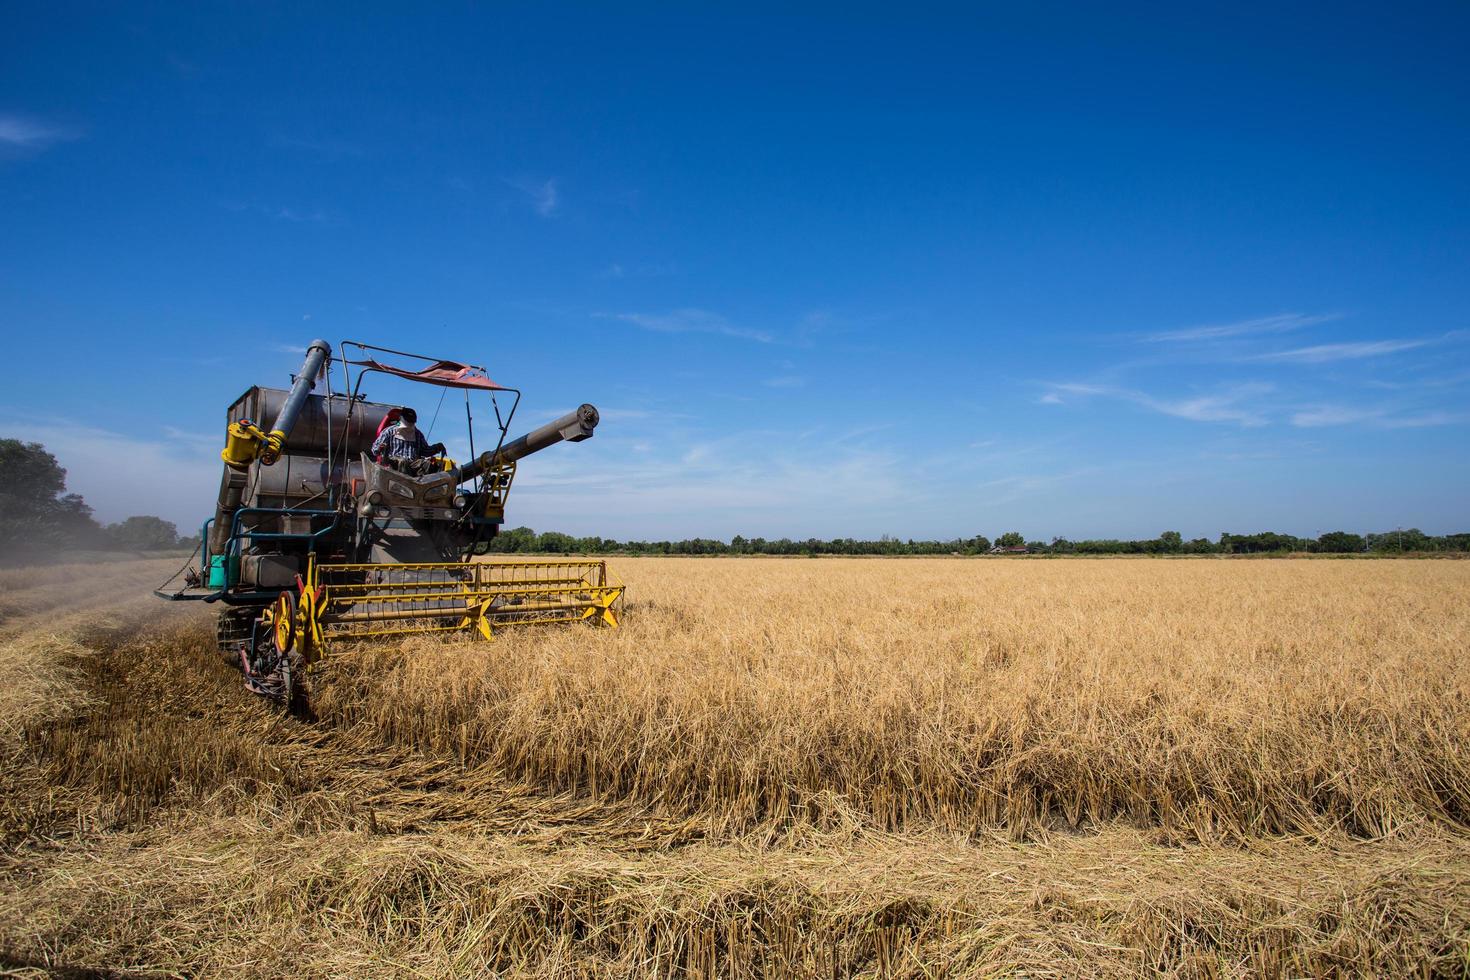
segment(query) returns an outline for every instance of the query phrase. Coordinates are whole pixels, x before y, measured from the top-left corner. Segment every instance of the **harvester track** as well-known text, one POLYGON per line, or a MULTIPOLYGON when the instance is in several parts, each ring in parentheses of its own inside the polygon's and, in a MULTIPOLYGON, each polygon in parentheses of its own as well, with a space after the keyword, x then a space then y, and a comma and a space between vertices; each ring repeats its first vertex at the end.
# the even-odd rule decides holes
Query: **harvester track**
MULTIPOLYGON (((132 619, 82 629, 81 639, 92 654, 78 659, 85 708, 63 720, 44 723, 25 732, 29 748, 54 785, 95 794, 95 809, 78 823, 117 828, 137 825, 159 810, 265 808, 292 813, 302 827, 361 829, 392 835, 455 827, 489 835, 514 835, 520 843, 558 848, 582 836, 623 849, 670 848, 702 837, 696 821, 659 819, 635 807, 593 802, 583 797, 540 793, 484 768, 475 770, 375 740, 369 734, 289 717, 269 702, 247 695, 239 675, 215 655, 211 623, 192 615, 140 630, 132 619)), ((59 813, 52 822, 77 825, 74 815, 59 813)), ((43 828, 33 826, 20 834, 28 838, 43 828)))

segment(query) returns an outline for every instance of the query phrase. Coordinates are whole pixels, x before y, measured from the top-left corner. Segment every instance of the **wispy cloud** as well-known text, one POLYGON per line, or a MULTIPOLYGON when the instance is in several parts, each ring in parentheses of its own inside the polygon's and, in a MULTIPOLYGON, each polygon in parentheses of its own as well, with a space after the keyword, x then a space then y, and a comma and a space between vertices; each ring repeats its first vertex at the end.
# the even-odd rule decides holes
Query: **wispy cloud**
POLYGON ((1384 414, 1381 410, 1356 408, 1336 405, 1324 405, 1294 413, 1291 417, 1291 425, 1303 428, 1311 428, 1351 424, 1379 418, 1384 414))
POLYGON ((776 338, 771 332, 735 325, 719 314, 695 308, 684 308, 661 314, 637 313, 601 313, 593 315, 627 323, 647 331, 671 334, 681 334, 692 333, 717 335, 769 344, 775 342, 776 338))
POLYGON ((791 359, 782 359, 778 366, 779 374, 767 379, 763 382, 764 387, 779 389, 793 389, 805 386, 807 380, 805 376, 798 373, 798 365, 791 359))
POLYGON ((1201 444, 1198 448, 1196 456, 1199 460, 1229 462, 1247 462, 1291 459, 1298 461, 1320 455, 1324 450, 1324 443, 1314 439, 1276 437, 1269 439, 1253 434, 1249 436, 1232 435, 1201 444))
POLYGON ((1267 425, 1270 421, 1263 410, 1249 403, 1273 390, 1271 385, 1258 383, 1243 384, 1215 393, 1179 399, 1160 398, 1138 390, 1111 386, 1071 383, 1049 385, 1049 391, 1040 398, 1043 404, 1064 404, 1071 398, 1101 397, 1120 399, 1169 416, 1199 422, 1225 422, 1250 427, 1267 425))
POLYGON ((589 499, 599 499, 615 510, 625 527, 647 528, 658 537, 686 534, 727 536, 734 532, 768 535, 844 534, 903 514, 906 520, 921 512, 917 500, 924 488, 907 479, 893 454, 812 442, 790 445, 791 434, 750 430, 724 433, 715 437, 662 435, 657 441, 634 437, 616 448, 609 441, 582 456, 545 454, 518 476, 523 494, 514 519, 536 527, 576 527, 589 499), (862 499, 839 515, 832 514, 831 487, 860 482, 865 487, 862 499))
POLYGON ((162 429, 162 433, 167 439, 175 444, 186 444, 210 453, 218 449, 223 441, 221 433, 198 432, 182 429, 166 424, 162 429))
POLYGON ((272 209, 267 209, 266 213, 270 216, 282 221, 320 223, 330 220, 328 216, 322 209, 303 210, 287 207, 280 207, 272 209))
POLYGON ((561 202, 557 178, 543 179, 505 178, 505 183, 525 195, 536 212, 545 219, 555 216, 559 209, 561 202))
POLYGON ((535 195, 535 210, 544 217, 550 217, 556 212, 559 206, 559 195, 556 182, 553 178, 546 181, 535 195))
POLYGON ((621 262, 612 262, 594 272, 594 277, 601 280, 613 280, 652 278, 674 275, 678 273, 678 267, 672 263, 651 262, 632 264, 625 264, 621 262))
POLYGON ((1418 339, 1350 342, 1316 345, 1255 355, 1250 360, 1270 362, 1304 364, 1316 364, 1347 360, 1358 360, 1383 356, 1426 346, 1431 341, 1418 339))
POLYGON ((204 435, 162 426, 155 434, 144 430, 123 433, 61 417, 32 415, 7 408, 4 413, 11 423, 3 435, 42 442, 67 470, 67 490, 82 494, 102 521, 116 521, 131 515, 154 514, 176 523, 183 530, 195 528, 212 509, 213 489, 219 480, 218 435, 213 440, 204 435))
POLYGON ((271 145, 289 149, 301 149, 329 156, 361 156, 365 153, 362 147, 349 141, 323 136, 302 136, 277 133, 268 138, 271 145))
POLYGON ((69 127, 40 121, 32 118, 9 114, 0 114, 0 145, 14 149, 31 150, 44 149, 56 143, 78 139, 82 135, 79 130, 69 127))
POLYGON ((1315 428, 1356 424, 1366 424, 1376 428, 1393 429, 1423 428, 1464 423, 1470 419, 1470 415, 1440 410, 1401 412, 1394 408, 1385 406, 1350 406, 1327 404, 1294 413, 1291 418, 1292 425, 1303 428, 1315 428))
MULTIPOLYGON (((656 420, 663 422, 675 419, 681 420, 694 419, 693 415, 677 411, 619 407, 598 407, 599 415, 602 423, 620 423, 656 420)), ((532 411, 517 412, 517 421, 528 419, 536 424, 558 418, 565 414, 565 408, 559 407, 532 411)))
POLYGON ((1386 418, 1382 422, 1383 427, 1396 429, 1407 428, 1419 428, 1446 425, 1458 425, 1470 422, 1470 413, 1457 413, 1440 410, 1435 410, 1414 414, 1409 414, 1386 418))
POLYGON ((804 315, 797 324, 795 333, 798 346, 812 346, 816 337, 838 331, 837 319, 831 311, 825 310, 813 310, 804 315))
POLYGON ((1031 498, 1041 493, 1082 478, 1093 476, 1101 472, 1101 467, 1084 467, 1062 472, 1048 473, 1021 473, 987 480, 974 484, 977 492, 976 502, 994 507, 1031 498))
POLYGON ((1152 343, 1183 343, 1218 340, 1255 335, 1278 334, 1302 329, 1340 318, 1340 313, 1314 314, 1287 313, 1220 324, 1194 326, 1181 329, 1145 334, 1138 339, 1152 343))
POLYGON ((1367 387, 1393 391, 1419 391, 1455 387, 1470 383, 1470 371, 1450 374, 1415 378, 1408 381, 1391 381, 1376 379, 1365 382, 1367 387))
POLYGON ((319 224, 332 222, 332 216, 320 208, 304 208, 288 206, 258 204, 238 201, 224 201, 221 206, 232 212, 257 214, 276 221, 319 224))

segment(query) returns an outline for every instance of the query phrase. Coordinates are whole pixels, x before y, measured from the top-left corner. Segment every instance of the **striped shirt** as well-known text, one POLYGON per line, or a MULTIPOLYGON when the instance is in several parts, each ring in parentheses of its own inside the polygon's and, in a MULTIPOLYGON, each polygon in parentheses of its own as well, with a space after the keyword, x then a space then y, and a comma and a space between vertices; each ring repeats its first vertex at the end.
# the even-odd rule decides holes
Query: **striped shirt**
POLYGON ((414 459, 429 456, 429 446, 422 431, 415 429, 413 439, 405 439, 400 435, 401 429, 396 425, 385 429, 377 436, 370 452, 374 458, 414 459))

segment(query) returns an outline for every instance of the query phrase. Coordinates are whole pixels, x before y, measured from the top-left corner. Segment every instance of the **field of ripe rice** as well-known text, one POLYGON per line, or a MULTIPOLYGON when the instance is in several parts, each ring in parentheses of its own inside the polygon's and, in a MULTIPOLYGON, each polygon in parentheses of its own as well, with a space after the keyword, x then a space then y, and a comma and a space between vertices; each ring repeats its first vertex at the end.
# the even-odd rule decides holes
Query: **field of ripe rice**
POLYGON ((633 584, 626 628, 590 641, 581 631, 504 633, 491 650, 458 642, 421 641, 342 657, 320 687, 322 716, 473 764, 492 764, 535 784, 712 817, 725 829, 745 829, 769 821, 859 821, 885 830, 932 822, 950 831, 1072 829, 1117 820, 1206 839, 1339 832, 1369 838, 1420 824, 1451 826, 1470 820, 1470 563, 1348 562, 644 559, 617 563, 633 584))
POLYGON ((623 629, 504 629, 493 642, 417 639, 335 652, 314 682, 315 722, 295 720, 250 695, 213 652, 212 611, 148 598, 167 561, 6 571, 0 575, 0 971, 196 976, 839 977, 1467 975, 1470 954, 1470 561, 622 559, 609 562, 630 587, 623 629))

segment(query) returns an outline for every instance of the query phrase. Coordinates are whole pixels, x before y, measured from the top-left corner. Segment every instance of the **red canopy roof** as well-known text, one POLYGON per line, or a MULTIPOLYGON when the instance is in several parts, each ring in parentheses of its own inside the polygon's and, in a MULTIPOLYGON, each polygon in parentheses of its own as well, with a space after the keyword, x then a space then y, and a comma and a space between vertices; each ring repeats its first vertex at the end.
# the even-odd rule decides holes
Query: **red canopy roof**
POLYGON ((492 381, 481 369, 455 362, 444 360, 437 361, 421 370, 413 371, 388 365, 369 359, 347 362, 368 369, 382 372, 408 380, 455 388, 495 390, 508 390, 492 381))

